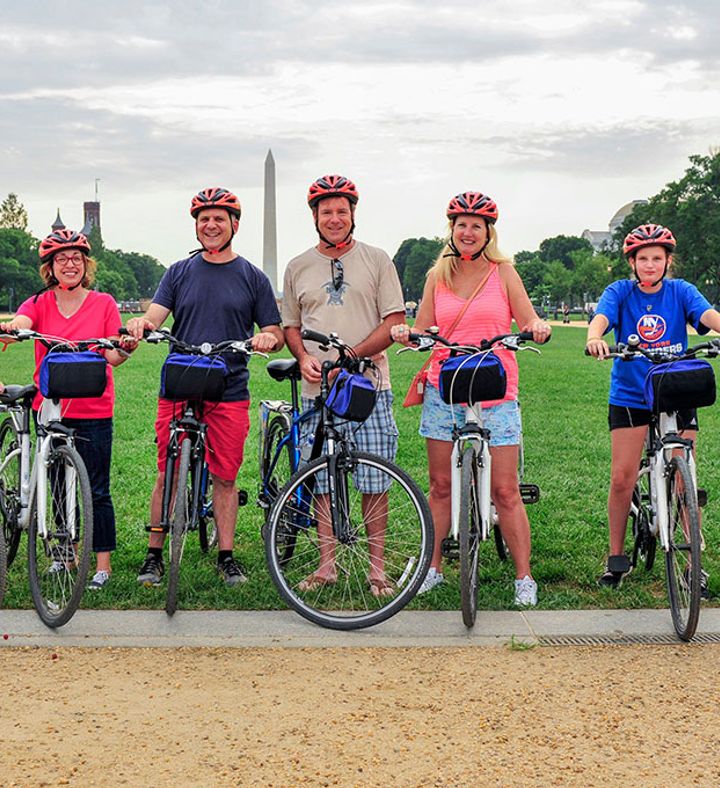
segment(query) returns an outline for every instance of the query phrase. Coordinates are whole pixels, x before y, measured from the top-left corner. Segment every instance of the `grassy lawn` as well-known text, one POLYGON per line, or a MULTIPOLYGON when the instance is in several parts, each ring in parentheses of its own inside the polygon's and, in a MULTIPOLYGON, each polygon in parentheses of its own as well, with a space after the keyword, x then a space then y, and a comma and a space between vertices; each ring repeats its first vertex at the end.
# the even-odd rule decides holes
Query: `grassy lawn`
MULTIPOLYGON (((649 575, 639 568, 616 593, 594 585, 606 555, 607 535, 605 506, 609 473, 609 436, 605 417, 610 365, 594 362, 582 355, 584 332, 575 327, 556 326, 551 344, 540 355, 520 353, 521 385, 526 452, 526 480, 540 485, 543 498, 529 509, 533 538, 533 570, 540 587, 540 608, 666 607, 662 556, 649 575)), ((118 525, 118 550, 114 555, 112 584, 99 595, 85 594, 84 607, 131 608, 163 608, 164 589, 139 589, 134 578, 145 553, 148 502, 155 475, 154 416, 160 366, 166 350, 144 344, 116 373, 117 403, 115 422, 113 493, 118 525)), ((195 533, 188 536, 179 606, 186 609, 211 608, 271 609, 282 606, 266 570, 260 535, 262 512, 254 504, 257 487, 257 403, 262 399, 285 399, 289 391, 264 373, 264 360, 251 360, 252 428, 245 448, 246 458, 237 483, 249 493, 250 504, 240 510, 236 551, 250 575, 248 584, 227 590, 213 572, 214 561, 200 554, 195 533)), ((699 485, 708 489, 709 501, 703 515, 707 549, 703 561, 711 576, 710 591, 720 594, 720 568, 717 556, 720 485, 718 475, 718 409, 705 409, 701 414, 699 485)), ((396 400, 396 415, 401 435, 398 461, 427 491, 427 467, 424 442, 417 434, 419 408, 403 409, 400 404, 410 380, 422 357, 408 352, 400 356, 390 353, 396 400)), ((497 559, 492 542, 482 546, 480 609, 510 608, 513 569, 497 559)), ((14 346, 0 356, 0 380, 10 384, 29 381, 34 363, 31 345, 14 346)), ((446 568, 446 585, 412 603, 413 608, 459 609, 456 566, 446 568)), ((25 573, 25 540, 10 571, 6 607, 32 607, 25 573)))

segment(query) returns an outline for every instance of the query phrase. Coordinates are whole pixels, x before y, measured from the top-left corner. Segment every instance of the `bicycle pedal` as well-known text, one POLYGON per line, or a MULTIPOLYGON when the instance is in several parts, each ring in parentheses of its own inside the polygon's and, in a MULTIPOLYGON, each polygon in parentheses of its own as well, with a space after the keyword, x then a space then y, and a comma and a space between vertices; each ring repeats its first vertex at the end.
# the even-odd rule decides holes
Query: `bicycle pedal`
POLYGON ((248 494, 246 490, 238 490, 238 505, 242 507, 247 505, 248 501, 248 494))
POLYGON ((144 531, 151 533, 157 533, 166 534, 170 531, 168 527, 158 526, 146 526, 144 531))
POLYGON ((541 494, 539 486, 535 484, 523 483, 519 485, 521 497, 524 504, 531 504, 536 503, 540 500, 541 494))
POLYGON ((701 488, 697 488, 697 499, 698 507, 702 508, 706 506, 708 501, 708 497, 707 490, 701 488))
POLYGON ((449 560, 459 560, 459 545, 457 540, 447 536, 441 543, 441 552, 442 556, 449 560))

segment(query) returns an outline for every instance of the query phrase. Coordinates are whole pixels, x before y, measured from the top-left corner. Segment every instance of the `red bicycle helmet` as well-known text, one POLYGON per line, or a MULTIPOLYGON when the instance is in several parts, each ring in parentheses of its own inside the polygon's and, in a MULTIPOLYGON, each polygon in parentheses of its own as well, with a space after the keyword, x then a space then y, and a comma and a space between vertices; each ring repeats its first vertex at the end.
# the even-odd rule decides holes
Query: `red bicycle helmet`
POLYGON ((481 193, 468 191, 457 195, 451 199, 446 212, 447 217, 451 219, 460 215, 471 215, 480 216, 486 219, 490 224, 494 224, 498 217, 498 211, 496 203, 488 196, 481 193))
POLYGON ((91 250, 89 242, 86 236, 82 233, 67 229, 62 229, 53 232, 40 242, 38 251, 40 259, 43 263, 60 251, 67 251, 73 249, 77 249, 81 251, 85 254, 89 254, 91 250))
POLYGON ((309 205, 312 209, 323 199, 336 196, 347 197, 352 205, 357 204, 359 196, 357 189, 354 183, 346 177, 339 175, 326 175, 313 182, 309 188, 307 199, 309 205))
POLYGON ((634 229, 626 236, 623 246, 623 252, 627 258, 636 253, 639 249, 647 246, 658 245, 663 247, 670 253, 676 248, 676 241, 671 231, 661 225, 653 224, 644 224, 634 229))
POLYGON ((192 198, 190 213, 196 219, 200 211, 209 208, 218 208, 226 210, 239 219, 241 215, 241 206, 238 198, 233 193, 223 188, 216 187, 204 189, 192 198))

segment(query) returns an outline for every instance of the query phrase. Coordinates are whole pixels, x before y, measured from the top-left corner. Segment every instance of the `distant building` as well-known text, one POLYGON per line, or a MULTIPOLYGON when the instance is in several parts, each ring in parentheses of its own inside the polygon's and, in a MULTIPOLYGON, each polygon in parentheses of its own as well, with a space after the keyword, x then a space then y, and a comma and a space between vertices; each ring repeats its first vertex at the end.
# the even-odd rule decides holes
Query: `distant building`
POLYGON ((66 227, 61 218, 59 208, 58 208, 57 212, 57 216, 54 222, 51 227, 52 231, 55 232, 66 228, 66 227))
POLYGON ((595 251, 602 251, 605 247, 611 243, 614 234, 635 207, 642 204, 647 204, 647 200, 633 200, 623 206, 614 214, 609 223, 607 231, 594 231, 587 229, 582 232, 581 237, 589 241, 593 247, 595 251))
POLYGON ((95 227, 101 235, 100 216, 100 201, 90 201, 83 204, 84 214, 84 224, 82 229, 82 233, 87 236, 95 227))

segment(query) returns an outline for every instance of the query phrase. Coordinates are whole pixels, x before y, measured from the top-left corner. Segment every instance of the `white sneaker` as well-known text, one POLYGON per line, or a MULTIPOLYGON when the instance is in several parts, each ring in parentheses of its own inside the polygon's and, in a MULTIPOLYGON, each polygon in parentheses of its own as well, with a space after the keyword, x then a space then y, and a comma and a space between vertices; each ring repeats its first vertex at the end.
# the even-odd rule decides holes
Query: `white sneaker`
POLYGON ((537 606, 537 584, 533 579, 526 575, 524 578, 515 580, 515 590, 514 605, 519 606, 537 606))
POLYGON ((88 590, 100 590, 110 581, 110 575, 107 571, 101 570, 96 572, 94 576, 90 582, 87 586, 88 590))
POLYGON ((419 595, 427 592, 444 582, 444 578, 443 574, 438 572, 435 568, 431 567, 428 571, 426 576, 417 593, 419 595))

